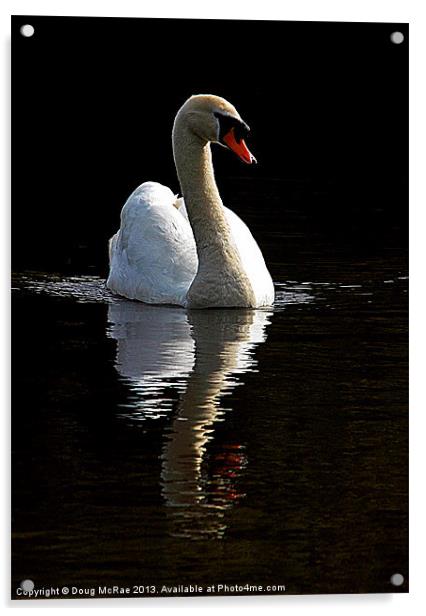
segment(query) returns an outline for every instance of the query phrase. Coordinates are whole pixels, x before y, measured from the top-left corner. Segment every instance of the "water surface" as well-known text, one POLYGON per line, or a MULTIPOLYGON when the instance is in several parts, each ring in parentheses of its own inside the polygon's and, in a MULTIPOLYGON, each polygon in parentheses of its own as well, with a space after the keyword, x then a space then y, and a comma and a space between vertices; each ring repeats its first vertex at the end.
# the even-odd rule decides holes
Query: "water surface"
POLYGON ((276 282, 277 301, 273 309, 186 311, 180 308, 149 306, 111 296, 98 276, 70 276, 25 272, 14 275, 13 554, 13 588, 28 577, 39 585, 178 584, 286 584, 287 593, 386 592, 408 589, 390 587, 389 578, 395 571, 407 576, 407 350, 406 327, 407 279, 404 256, 395 252, 383 258, 325 260, 313 267, 310 281, 303 278, 307 267, 293 267, 293 279, 276 282))

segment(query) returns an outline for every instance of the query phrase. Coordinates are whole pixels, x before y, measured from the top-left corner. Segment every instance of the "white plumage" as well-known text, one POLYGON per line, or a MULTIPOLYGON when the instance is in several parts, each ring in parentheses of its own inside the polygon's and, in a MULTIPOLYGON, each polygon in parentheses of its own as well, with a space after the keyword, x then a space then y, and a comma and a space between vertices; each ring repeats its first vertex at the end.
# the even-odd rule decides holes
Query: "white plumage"
MULTIPOLYGON (((110 272, 107 285, 112 291, 127 298, 139 300, 151 304, 168 304, 186 306, 186 295, 197 272, 198 262, 195 240, 183 200, 177 198, 167 186, 154 182, 145 182, 134 191, 122 209, 120 230, 109 240, 110 272)), ((223 207, 236 246, 247 274, 252 284, 258 306, 272 305, 274 296, 273 285, 261 252, 247 225, 229 208, 223 207)))
POLYGON ((195 243, 189 222, 174 205, 176 198, 169 188, 154 182, 146 182, 137 188, 129 198, 122 210, 120 230, 110 239, 110 273, 106 284, 112 291, 120 295, 152 304, 169 304, 184 305, 187 291, 197 271, 198 262, 195 243))

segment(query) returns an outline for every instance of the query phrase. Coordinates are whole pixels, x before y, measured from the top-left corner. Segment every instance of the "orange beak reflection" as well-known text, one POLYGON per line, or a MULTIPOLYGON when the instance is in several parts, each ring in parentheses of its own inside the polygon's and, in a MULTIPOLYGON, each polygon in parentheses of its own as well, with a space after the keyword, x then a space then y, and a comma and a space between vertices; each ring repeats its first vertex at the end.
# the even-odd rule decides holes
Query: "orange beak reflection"
POLYGON ((224 143, 234 152, 236 153, 239 158, 243 161, 248 164, 252 164, 253 162, 257 162, 254 156, 252 155, 243 139, 239 142, 235 139, 234 128, 231 129, 223 138, 224 143))

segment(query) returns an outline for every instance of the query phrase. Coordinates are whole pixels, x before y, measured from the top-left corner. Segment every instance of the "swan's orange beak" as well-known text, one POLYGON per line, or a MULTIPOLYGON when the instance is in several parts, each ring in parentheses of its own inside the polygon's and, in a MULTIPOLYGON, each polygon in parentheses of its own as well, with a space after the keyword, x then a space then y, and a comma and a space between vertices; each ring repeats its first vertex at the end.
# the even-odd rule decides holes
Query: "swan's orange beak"
POLYGON ((241 160, 248 164, 252 164, 253 162, 257 162, 255 158, 248 149, 246 143, 242 138, 238 143, 235 137, 234 128, 231 128, 230 130, 223 138, 224 143, 233 151, 234 151, 241 160))

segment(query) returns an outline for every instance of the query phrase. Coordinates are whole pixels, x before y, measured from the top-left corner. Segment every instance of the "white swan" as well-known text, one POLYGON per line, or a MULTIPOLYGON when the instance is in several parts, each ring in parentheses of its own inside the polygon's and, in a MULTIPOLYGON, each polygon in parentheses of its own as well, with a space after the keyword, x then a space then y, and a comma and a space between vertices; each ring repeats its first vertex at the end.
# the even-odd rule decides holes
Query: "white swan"
POLYGON ((169 188, 154 182, 145 182, 134 191, 122 209, 120 230, 109 241, 110 271, 107 283, 108 288, 120 295, 152 304, 173 304, 191 308, 226 307, 244 307, 253 308, 271 305, 274 300, 274 287, 261 252, 248 227, 235 213, 223 206, 215 180, 211 155, 210 142, 218 143, 232 150, 248 165, 255 160, 243 140, 249 129, 233 106, 223 98, 211 95, 196 95, 188 99, 178 112, 173 127, 173 150, 175 163, 184 200, 177 199, 169 188))

